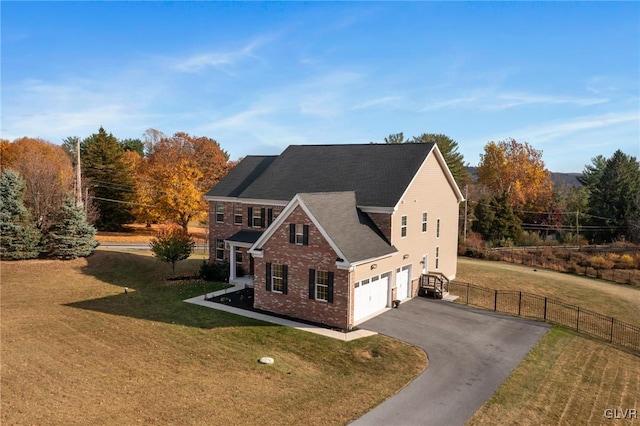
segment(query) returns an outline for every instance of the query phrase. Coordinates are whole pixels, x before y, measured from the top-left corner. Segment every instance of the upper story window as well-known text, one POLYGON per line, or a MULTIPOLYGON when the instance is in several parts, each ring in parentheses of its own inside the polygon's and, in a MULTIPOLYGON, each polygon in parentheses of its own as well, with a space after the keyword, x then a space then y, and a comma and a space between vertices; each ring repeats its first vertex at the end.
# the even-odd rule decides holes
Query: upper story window
POLYGON ((300 245, 308 245, 309 226, 301 224, 290 224, 290 243, 300 245))
POLYGON ((435 251, 435 269, 438 269, 439 267, 439 246, 436 246, 435 251))
POLYGON ((265 227, 265 215, 266 208, 256 208, 250 207, 246 210, 248 210, 248 218, 247 222, 249 227, 261 228, 265 227))
POLYGON ((406 237, 407 233, 407 216, 402 216, 401 219, 401 237, 406 237))
POLYGON ((216 213, 216 222, 224 222, 224 204, 218 203, 217 202, 215 207, 216 213))
POLYGON ((243 209, 241 205, 236 205, 234 208, 234 224, 238 225, 242 225, 243 221, 243 209))
POLYGON ((428 214, 427 212, 423 212, 422 215, 422 233, 427 232, 427 224, 428 214))
POLYGON ((269 208, 267 211, 267 226, 270 226, 273 221, 279 216, 282 210, 282 207, 278 206, 278 207, 269 208))
POLYGON ((333 289, 334 273, 327 271, 309 269, 309 298, 321 301, 332 303, 333 301, 333 289))
POLYGON ((436 238, 440 238, 440 220, 438 217, 436 224, 436 238))
POLYGON ((288 269, 287 265, 267 263, 266 266, 266 290, 268 291, 280 293, 287 294, 288 278, 288 269))

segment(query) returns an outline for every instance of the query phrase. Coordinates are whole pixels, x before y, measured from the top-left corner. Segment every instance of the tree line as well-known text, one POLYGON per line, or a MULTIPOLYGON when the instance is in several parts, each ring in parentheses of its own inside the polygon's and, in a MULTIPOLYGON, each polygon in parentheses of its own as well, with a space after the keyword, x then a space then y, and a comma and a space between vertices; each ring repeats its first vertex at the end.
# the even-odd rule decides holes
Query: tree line
POLYGON ((640 242, 640 164, 637 159, 618 150, 609 158, 599 155, 586 165, 578 179, 579 185, 554 185, 543 158, 543 152, 526 142, 519 142, 512 138, 497 142, 491 141, 486 144, 473 176, 468 172, 469 167, 459 150, 458 142, 445 135, 425 133, 405 140, 404 133, 394 133, 383 139, 385 143, 408 143, 431 142, 436 144, 443 155, 458 185, 466 194, 468 211, 461 210, 461 232, 466 240, 466 225, 470 222, 470 238, 480 239, 491 246, 506 246, 516 244, 536 244, 550 236, 563 243, 591 242, 596 243, 621 241, 640 242))

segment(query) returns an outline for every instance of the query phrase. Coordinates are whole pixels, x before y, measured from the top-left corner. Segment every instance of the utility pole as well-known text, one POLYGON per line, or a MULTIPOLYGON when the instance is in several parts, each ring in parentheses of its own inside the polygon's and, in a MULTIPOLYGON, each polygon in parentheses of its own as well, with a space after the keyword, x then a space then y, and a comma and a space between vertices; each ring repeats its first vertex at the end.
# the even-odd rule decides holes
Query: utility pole
POLYGON ((76 138, 76 207, 83 207, 82 187, 81 182, 81 170, 80 147, 80 138, 76 138))
POLYGON ((580 238, 579 231, 579 210, 577 210, 576 213, 576 235, 579 251, 581 248, 580 238))
POLYGON ((466 184, 465 189, 465 203, 464 224, 464 229, 463 242, 466 243, 467 233, 467 224, 468 204, 468 184, 466 184))

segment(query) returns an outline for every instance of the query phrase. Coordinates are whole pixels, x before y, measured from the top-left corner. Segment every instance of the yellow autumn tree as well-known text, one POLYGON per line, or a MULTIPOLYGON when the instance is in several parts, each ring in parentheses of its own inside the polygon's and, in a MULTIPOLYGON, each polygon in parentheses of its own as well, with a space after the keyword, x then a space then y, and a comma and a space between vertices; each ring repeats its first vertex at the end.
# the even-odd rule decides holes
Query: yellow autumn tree
POLYGON ((520 143, 513 139, 509 139, 497 142, 490 141, 485 147, 477 169, 478 182, 484 186, 495 195, 507 194, 509 202, 514 210, 523 210, 537 212, 546 211, 552 200, 552 184, 550 173, 546 168, 542 156, 542 151, 535 149, 526 142, 520 143))
POLYGON ((144 222, 169 221, 179 223, 186 231, 189 221, 206 218, 207 208, 203 195, 233 167, 233 163, 228 161, 228 155, 215 140, 205 137, 196 137, 180 132, 168 137, 157 131, 150 129, 157 136, 149 140, 147 147, 150 153, 138 166, 138 179, 136 183, 137 206, 135 210, 137 219, 144 222))

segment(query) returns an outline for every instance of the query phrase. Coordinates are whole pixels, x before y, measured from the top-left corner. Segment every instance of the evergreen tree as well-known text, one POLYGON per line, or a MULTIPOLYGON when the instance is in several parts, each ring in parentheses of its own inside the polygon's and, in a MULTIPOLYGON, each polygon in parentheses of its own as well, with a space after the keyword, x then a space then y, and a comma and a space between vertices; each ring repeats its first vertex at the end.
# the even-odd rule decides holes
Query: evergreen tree
POLYGON ((618 149, 609 160, 599 156, 592 160, 593 166, 586 166, 580 181, 585 184, 589 192, 587 214, 587 224, 591 226, 591 232, 588 236, 597 241, 613 241, 619 239, 638 239, 640 232, 640 216, 638 207, 640 203, 640 164, 636 158, 625 154, 618 149))
POLYGON ((4 260, 9 259, 26 259, 35 258, 40 254, 39 246, 41 238, 41 234, 31 219, 23 201, 24 182, 17 173, 6 167, 0 176, 0 258, 4 260))
POLYGON ((418 137, 414 137, 408 142, 413 143, 435 143, 442 154, 458 186, 461 187, 469 181, 469 176, 463 155, 458 150, 458 142, 443 134, 436 134, 424 133, 418 137))
POLYGON ((126 165, 122 160, 124 150, 122 144, 111 134, 109 134, 101 126, 98 133, 92 135, 82 141, 81 149, 83 174, 92 184, 94 195, 94 201, 100 213, 96 225, 98 229, 112 231, 121 229, 123 224, 129 223, 134 220, 129 204, 132 200, 135 176, 131 176, 126 165))
POLYGON ((54 224, 48 229, 46 236, 46 250, 50 256, 61 259, 73 259, 90 255, 98 244, 95 238, 96 231, 95 228, 87 223, 85 214, 81 207, 76 207, 71 198, 67 198, 56 215, 54 224))
POLYGON ((522 235, 521 221, 515 214, 509 203, 508 193, 504 192, 501 196, 491 198, 490 200, 482 199, 476 206, 474 212, 476 219, 472 226, 472 230, 482 235, 483 239, 495 245, 506 245, 510 242, 513 243, 518 241, 522 235))

